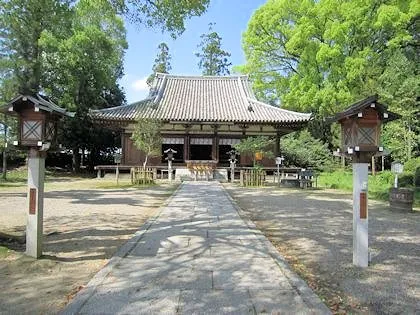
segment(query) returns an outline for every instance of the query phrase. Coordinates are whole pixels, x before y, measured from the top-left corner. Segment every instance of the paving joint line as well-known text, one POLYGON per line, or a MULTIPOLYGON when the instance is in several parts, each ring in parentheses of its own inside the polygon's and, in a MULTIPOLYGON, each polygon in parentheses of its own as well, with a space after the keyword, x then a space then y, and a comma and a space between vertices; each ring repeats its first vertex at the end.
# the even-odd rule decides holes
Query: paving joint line
POLYGON ((313 311, 318 311, 322 314, 332 314, 330 310, 303 280, 295 273, 287 262, 270 241, 257 227, 254 222, 249 219, 237 203, 227 191, 224 186, 219 183, 222 190, 240 217, 251 230, 259 232, 254 234, 257 235, 264 236, 263 242, 267 249, 269 255, 279 267, 282 273, 283 273, 293 289, 301 296, 305 304, 313 311))
POLYGON ((168 199, 163 203, 158 214, 146 221, 135 234, 120 247, 109 260, 107 264, 96 273, 82 290, 78 292, 71 302, 65 306, 63 310, 58 313, 61 315, 67 315, 78 314, 84 306, 96 292, 98 287, 102 284, 105 279, 112 271, 115 267, 119 265, 123 258, 125 258, 132 251, 152 225, 159 217, 164 209, 167 207, 174 197, 184 184, 182 182, 168 199))

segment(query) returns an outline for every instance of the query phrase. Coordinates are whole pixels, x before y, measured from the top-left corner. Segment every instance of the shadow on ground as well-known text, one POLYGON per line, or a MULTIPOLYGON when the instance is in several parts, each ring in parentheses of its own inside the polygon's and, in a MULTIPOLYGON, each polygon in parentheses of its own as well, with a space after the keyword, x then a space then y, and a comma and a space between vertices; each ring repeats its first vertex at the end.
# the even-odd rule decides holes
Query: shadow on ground
POLYGON ((369 244, 372 257, 371 264, 366 270, 352 266, 352 206, 351 195, 339 192, 328 191, 294 190, 273 188, 267 189, 244 189, 228 185, 227 189, 243 210, 243 214, 251 219, 290 260, 298 266, 303 264, 302 271, 310 273, 307 277, 333 288, 335 293, 340 293, 347 298, 345 307, 350 311, 366 311, 379 314, 414 313, 419 312, 419 295, 420 279, 417 274, 420 269, 420 213, 416 212, 407 213, 391 211, 385 203, 369 201, 369 244))
POLYGON ((44 255, 39 261, 24 255, 24 244, 8 241, 7 234, 24 241, 26 214, 26 194, 13 191, 0 193, 0 230, 5 235, 0 240, 0 245, 11 250, 0 256, 0 281, 2 289, 0 293, 0 314, 29 314, 58 313, 72 296, 99 270, 124 242, 130 238, 147 219, 156 215, 159 207, 172 192, 173 187, 157 187, 153 189, 138 190, 130 189, 90 190, 46 191, 44 207, 44 255))

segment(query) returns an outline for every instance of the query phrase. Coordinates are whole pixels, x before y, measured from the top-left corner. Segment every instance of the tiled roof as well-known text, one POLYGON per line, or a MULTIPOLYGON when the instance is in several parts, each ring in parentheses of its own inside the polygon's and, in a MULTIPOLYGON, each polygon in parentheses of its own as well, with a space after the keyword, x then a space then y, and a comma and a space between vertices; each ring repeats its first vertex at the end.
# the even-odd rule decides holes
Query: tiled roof
POLYGON ((94 110, 90 112, 92 118, 103 121, 132 121, 138 118, 151 118, 165 121, 198 122, 219 122, 252 123, 299 124, 309 121, 311 115, 286 110, 266 104, 257 100, 253 92, 247 76, 184 76, 164 74, 157 74, 148 98, 132 104, 100 110, 94 110))

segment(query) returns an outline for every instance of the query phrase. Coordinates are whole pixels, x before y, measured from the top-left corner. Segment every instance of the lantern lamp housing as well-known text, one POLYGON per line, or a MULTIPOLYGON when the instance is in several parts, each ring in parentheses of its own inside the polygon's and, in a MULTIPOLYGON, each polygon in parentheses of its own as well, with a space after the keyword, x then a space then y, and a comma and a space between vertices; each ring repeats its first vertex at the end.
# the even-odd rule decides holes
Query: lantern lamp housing
POLYGON ((19 124, 17 145, 21 147, 37 148, 41 150, 46 150, 55 145, 57 133, 57 124, 60 118, 64 116, 74 117, 74 113, 69 113, 64 109, 59 107, 46 97, 38 94, 34 96, 26 95, 19 95, 8 103, 0 107, 0 111, 6 114, 17 116, 19 124))
POLYGON ((171 148, 168 149, 163 152, 168 155, 167 156, 165 159, 169 161, 175 160, 174 159, 174 154, 178 153, 177 152, 177 151, 171 148))
POLYGON ((378 96, 374 95, 355 103, 342 112, 336 114, 332 120, 337 121, 341 126, 341 146, 340 151, 345 155, 352 155, 356 152, 360 156, 372 156, 378 152, 382 152, 383 148, 380 143, 381 129, 382 124, 399 118, 401 116, 391 112, 382 104, 378 102, 378 96))

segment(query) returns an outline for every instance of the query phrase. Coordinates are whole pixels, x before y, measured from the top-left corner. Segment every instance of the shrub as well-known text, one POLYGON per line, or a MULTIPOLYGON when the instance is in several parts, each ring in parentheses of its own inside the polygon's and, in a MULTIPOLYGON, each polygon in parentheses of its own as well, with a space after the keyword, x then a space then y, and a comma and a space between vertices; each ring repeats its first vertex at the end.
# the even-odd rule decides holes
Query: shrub
POLYGON ((413 186, 414 180, 414 175, 410 173, 404 173, 400 175, 399 174, 398 181, 398 186, 401 187, 408 187, 413 186))
POLYGON ((408 181, 411 179, 411 181, 408 185, 413 185, 417 187, 420 187, 420 157, 416 157, 409 160, 404 164, 404 173, 401 177, 408 177, 404 180, 408 181))
POLYGON ((326 143, 325 145, 322 141, 311 136, 309 132, 305 130, 299 133, 296 133, 283 137, 281 141, 281 148, 286 160, 286 164, 310 168, 314 168, 320 170, 324 170, 331 167, 333 163, 333 156, 326 143))
POLYGON ((404 171, 409 173, 413 173, 414 174, 417 169, 420 168, 420 157, 415 157, 417 158, 412 158, 405 163, 404 164, 404 171))

